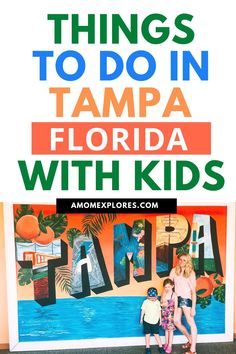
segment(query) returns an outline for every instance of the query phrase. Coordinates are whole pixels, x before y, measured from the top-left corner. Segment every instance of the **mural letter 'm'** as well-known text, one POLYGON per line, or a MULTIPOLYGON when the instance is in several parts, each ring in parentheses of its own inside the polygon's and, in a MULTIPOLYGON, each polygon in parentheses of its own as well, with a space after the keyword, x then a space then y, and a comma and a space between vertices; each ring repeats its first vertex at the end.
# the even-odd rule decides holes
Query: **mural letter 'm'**
POLYGON ((138 220, 135 220, 132 228, 126 224, 120 224, 114 225, 114 282, 118 287, 129 284, 130 265, 129 261, 133 263, 133 276, 138 282, 152 279, 151 278, 151 234, 152 228, 150 223, 146 220, 142 219, 138 220))
POLYGON ((183 251, 188 253, 188 249, 185 250, 184 246, 190 238, 190 227, 189 223, 185 217, 181 215, 175 214, 165 215, 156 217, 156 272, 158 276, 163 277, 168 276, 170 271, 173 266, 173 248, 183 247, 183 251))

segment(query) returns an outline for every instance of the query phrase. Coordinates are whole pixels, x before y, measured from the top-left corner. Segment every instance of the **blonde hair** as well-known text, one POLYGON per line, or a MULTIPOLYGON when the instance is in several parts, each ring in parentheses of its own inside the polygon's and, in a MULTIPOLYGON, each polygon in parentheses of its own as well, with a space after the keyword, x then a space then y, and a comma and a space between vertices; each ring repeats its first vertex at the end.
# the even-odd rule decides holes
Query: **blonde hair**
MULTIPOLYGON (((182 256, 186 257, 186 265, 184 269, 183 275, 185 278, 189 278, 189 277, 194 270, 194 268, 191 256, 188 254, 183 253, 178 255, 178 259, 180 259, 182 256)), ((182 270, 179 264, 177 264, 177 266, 175 268, 175 273, 178 275, 180 275, 182 271, 182 270)))

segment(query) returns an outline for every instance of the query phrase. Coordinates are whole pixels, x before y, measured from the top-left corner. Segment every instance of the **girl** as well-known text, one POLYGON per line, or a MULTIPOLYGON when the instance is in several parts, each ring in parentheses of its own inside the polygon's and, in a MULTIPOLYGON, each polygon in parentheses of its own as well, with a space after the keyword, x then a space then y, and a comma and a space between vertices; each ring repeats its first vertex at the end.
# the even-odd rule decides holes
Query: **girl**
POLYGON ((176 294, 178 298, 178 306, 174 316, 175 322, 176 327, 185 335, 188 340, 188 342, 181 347, 186 350, 185 354, 197 354, 196 351, 197 329, 194 318, 195 314, 196 298, 196 277, 193 266, 191 256, 188 254, 179 254, 178 257, 178 263, 176 267, 171 270, 169 277, 174 281, 175 289, 176 294), (182 314, 184 314, 189 325, 191 332, 191 336, 186 328, 181 321, 182 314))
POLYGON ((177 297, 174 291, 174 282, 169 278, 168 278, 164 280, 163 285, 163 290, 161 298, 162 314, 162 319, 161 323, 162 327, 165 331, 165 343, 164 348, 166 353, 172 353, 173 331, 175 330, 174 319, 174 314, 177 308, 178 303, 177 302, 177 297))

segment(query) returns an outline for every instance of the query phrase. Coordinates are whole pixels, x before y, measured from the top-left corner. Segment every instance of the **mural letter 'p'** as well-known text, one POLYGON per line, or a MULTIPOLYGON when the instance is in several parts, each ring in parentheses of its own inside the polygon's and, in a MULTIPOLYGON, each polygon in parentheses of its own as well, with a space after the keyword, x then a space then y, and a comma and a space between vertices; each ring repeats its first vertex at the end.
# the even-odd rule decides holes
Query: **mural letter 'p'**
POLYGON ((134 221, 132 228, 126 224, 120 224, 114 225, 114 282, 118 287, 129 284, 130 264, 130 260, 133 264, 133 274, 135 279, 139 282, 151 279, 151 235, 152 229, 150 223, 143 219, 134 221))

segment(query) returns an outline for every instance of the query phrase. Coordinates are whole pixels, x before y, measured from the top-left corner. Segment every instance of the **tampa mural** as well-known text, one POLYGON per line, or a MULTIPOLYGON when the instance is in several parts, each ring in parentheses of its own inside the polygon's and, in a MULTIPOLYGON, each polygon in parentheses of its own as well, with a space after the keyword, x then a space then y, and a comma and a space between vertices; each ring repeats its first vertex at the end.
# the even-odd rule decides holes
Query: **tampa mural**
POLYGON ((225 333, 225 290, 226 226, 227 208, 223 206, 186 206, 178 207, 177 214, 164 215, 134 214, 56 214, 55 206, 41 205, 14 205, 14 219, 17 275, 18 317, 19 340, 25 342, 59 340, 74 340, 94 338, 143 337, 142 328, 139 323, 140 308, 147 290, 151 286, 155 286, 161 295, 163 281, 175 264, 179 253, 185 252, 192 256, 197 276, 197 314, 196 318, 199 334, 208 334, 225 333), (217 312, 217 321, 213 320, 217 312))

